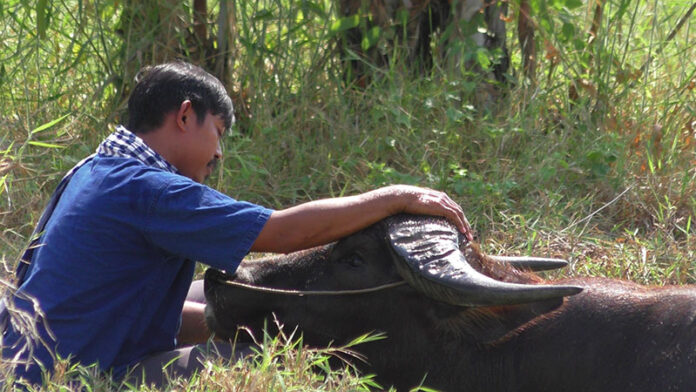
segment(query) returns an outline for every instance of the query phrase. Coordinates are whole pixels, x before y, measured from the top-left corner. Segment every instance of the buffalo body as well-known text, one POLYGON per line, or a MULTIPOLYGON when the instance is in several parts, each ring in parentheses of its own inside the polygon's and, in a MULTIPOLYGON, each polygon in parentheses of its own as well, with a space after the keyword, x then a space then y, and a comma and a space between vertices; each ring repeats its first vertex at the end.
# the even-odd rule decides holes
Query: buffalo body
MULTIPOLYGON (((623 281, 595 278, 570 279, 553 282, 564 290, 562 295, 524 303, 480 305, 463 305, 437 299, 433 294, 408 284, 371 292, 336 295, 302 295, 251 290, 228 283, 235 282, 279 289, 321 291, 365 289, 403 280, 384 225, 379 224, 331 245, 285 256, 244 262, 233 276, 213 269, 206 273, 207 316, 209 325, 219 336, 231 338, 236 334, 238 326, 247 326, 259 334, 273 313, 286 327, 299 326, 306 344, 313 346, 339 345, 367 332, 384 332, 388 338, 358 346, 357 350, 367 357, 367 362, 357 364, 376 374, 381 384, 403 390, 421 384, 444 391, 530 391, 696 391, 696 290, 692 287, 647 287, 623 281), (580 286, 584 290, 575 296, 566 286, 580 286)), ((467 262, 478 271, 498 281, 542 287, 549 284, 530 272, 524 272, 480 254, 476 247, 469 246, 467 262)))

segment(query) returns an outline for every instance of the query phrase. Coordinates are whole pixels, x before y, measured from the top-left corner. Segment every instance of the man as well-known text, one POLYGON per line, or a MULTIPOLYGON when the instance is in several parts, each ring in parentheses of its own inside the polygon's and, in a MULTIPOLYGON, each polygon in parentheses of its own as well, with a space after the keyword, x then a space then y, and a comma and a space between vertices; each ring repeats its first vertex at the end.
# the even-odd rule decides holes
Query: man
MULTIPOLYGON (((30 366, 17 366, 16 374, 35 383, 40 382, 42 369, 51 371, 55 354, 86 364, 98 363, 100 369, 111 371, 115 377, 122 377, 128 369, 140 363, 147 373, 160 367, 175 355, 182 354, 180 345, 204 344, 210 335, 204 325, 203 304, 185 300, 192 282, 195 261, 232 272, 249 251, 290 252, 327 243, 359 230, 393 213, 404 212, 445 216, 469 237, 470 228, 460 207, 442 192, 406 186, 393 186, 354 196, 314 201, 279 211, 232 199, 202 184, 221 156, 220 139, 234 121, 232 103, 220 81, 199 68, 180 61, 145 69, 130 96, 128 129, 119 126, 98 148, 96 155, 79 164, 63 179, 39 224, 40 244, 28 253, 26 271, 19 274, 19 288, 11 300, 15 307, 33 314, 37 305, 46 321, 37 325, 44 345, 22 334, 22 330, 10 322, 5 331, 3 356, 7 358, 25 355, 18 351, 25 338, 35 345, 30 366)), ((179 374, 190 371, 191 363, 184 363, 179 374)))

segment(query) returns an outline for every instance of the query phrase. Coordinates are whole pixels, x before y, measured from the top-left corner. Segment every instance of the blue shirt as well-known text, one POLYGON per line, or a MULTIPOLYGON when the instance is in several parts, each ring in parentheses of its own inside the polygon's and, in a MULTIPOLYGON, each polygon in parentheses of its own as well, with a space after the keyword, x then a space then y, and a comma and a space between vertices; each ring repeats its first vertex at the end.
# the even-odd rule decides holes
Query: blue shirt
MULTIPOLYGON (((62 358, 72 356, 73 360, 85 364, 99 363, 101 369, 112 369, 116 377, 148 354, 173 349, 180 324, 182 307, 194 273, 195 261, 232 272, 249 251, 272 211, 250 203, 238 201, 183 176, 145 165, 135 159, 97 156, 74 174, 46 227, 25 279, 14 300, 16 306, 31 312, 32 304, 20 298, 26 293, 37 300, 55 340, 41 327, 42 336, 62 358)), ((48 369, 53 368, 50 351, 38 346, 34 354, 48 369)), ((18 373, 34 382, 40 382, 40 370, 35 366, 27 370, 18 365, 18 373)), ((21 337, 9 327, 4 342, 6 346, 21 337)), ((12 355, 12 350, 5 350, 4 356, 12 355)))

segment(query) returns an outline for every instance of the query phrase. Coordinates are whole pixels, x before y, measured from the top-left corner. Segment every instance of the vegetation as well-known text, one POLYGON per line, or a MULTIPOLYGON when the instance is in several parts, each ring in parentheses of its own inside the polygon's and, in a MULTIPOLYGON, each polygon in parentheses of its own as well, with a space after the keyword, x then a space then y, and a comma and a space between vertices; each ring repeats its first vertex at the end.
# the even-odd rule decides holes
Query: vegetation
MULTIPOLYGON (((265 0, 252 2, 238 1, 234 15, 237 38, 230 51, 234 61, 224 77, 237 108, 238 124, 224 144, 224 161, 210 184, 236 198, 278 208, 311 199, 356 193, 391 183, 409 183, 445 190, 461 203, 488 253, 551 255, 569 259, 570 268, 555 274, 611 276, 654 285, 695 283, 696 170, 696 31, 691 0, 651 1, 534 0, 530 2, 538 50, 535 76, 522 77, 523 58, 515 34, 520 1, 510 0, 508 30, 512 65, 509 85, 500 87, 494 105, 484 105, 476 98, 483 77, 465 70, 449 71, 437 65, 420 76, 411 72, 401 47, 392 48, 389 67, 372 70, 366 86, 356 86, 345 79, 341 64, 340 35, 345 25, 327 0, 265 0)), ((0 194, 0 282, 3 291, 10 290, 13 270, 46 202, 62 175, 94 148, 121 121, 134 63, 155 52, 154 33, 162 19, 142 25, 138 35, 125 33, 123 13, 133 2, 64 0, 51 2, 11 0, 0 3, 0 194)), ((367 390, 374 387, 369 378, 330 370, 326 357, 336 352, 303 350, 296 339, 276 338, 255 364, 242 364, 242 373, 211 363, 210 371, 191 381, 176 381, 175 389, 288 390, 367 390)), ((118 387, 86 367, 66 365, 45 388, 63 391, 80 387, 65 380, 72 378, 99 390, 118 387)), ((175 24, 171 38, 185 49, 191 36, 186 28, 175 24)), ((175 18, 189 18, 193 12, 190 4, 171 1, 175 18)), ((221 4, 211 0, 207 17, 212 35, 221 4)), ((491 63, 478 52, 470 56, 484 68, 491 63)), ((183 50, 179 54, 198 62, 200 53, 183 50)), ((379 31, 371 30, 368 45, 379 44, 379 31)))

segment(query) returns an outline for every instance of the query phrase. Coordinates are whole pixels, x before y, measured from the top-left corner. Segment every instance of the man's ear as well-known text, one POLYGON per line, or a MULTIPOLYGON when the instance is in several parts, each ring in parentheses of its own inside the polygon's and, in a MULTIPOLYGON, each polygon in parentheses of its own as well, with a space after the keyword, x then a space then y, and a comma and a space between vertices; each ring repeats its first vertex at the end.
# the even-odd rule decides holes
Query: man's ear
POLYGON ((193 109, 192 104, 190 100, 184 100, 181 104, 176 114, 176 121, 178 128, 184 131, 188 128, 185 127, 192 122, 190 121, 194 121, 193 116, 193 109))

